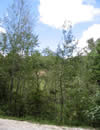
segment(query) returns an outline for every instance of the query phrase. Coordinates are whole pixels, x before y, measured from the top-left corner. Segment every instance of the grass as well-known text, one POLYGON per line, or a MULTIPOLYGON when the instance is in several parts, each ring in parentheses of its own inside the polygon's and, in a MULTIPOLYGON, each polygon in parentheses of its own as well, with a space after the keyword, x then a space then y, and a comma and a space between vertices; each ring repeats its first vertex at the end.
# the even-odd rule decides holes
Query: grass
POLYGON ((32 116, 20 117, 16 117, 10 116, 0 115, 0 118, 5 119, 15 120, 20 121, 27 121, 31 123, 42 124, 55 125, 56 125, 56 123, 49 121, 36 118, 38 119, 34 119, 32 116))

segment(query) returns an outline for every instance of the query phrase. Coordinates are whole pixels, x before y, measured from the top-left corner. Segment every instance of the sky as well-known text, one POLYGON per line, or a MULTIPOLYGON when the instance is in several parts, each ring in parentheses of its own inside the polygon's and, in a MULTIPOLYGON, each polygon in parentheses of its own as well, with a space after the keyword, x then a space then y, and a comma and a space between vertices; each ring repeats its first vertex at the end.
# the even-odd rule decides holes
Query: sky
MULTIPOLYGON (((35 32, 39 37, 39 49, 41 50, 47 47, 54 51, 56 50, 58 44, 61 44, 63 36, 62 35, 62 27, 64 23, 64 21, 70 21, 72 24, 72 29, 74 37, 79 40, 78 46, 79 48, 83 48, 87 46, 87 42, 86 41, 90 38, 94 38, 94 40, 97 40, 100 36, 100 0, 29 0, 32 6, 33 14, 36 18, 35 32)), ((6 10, 11 4, 13 0, 0 0, 0 17, 2 18, 7 12, 7 10, 6 10)), ((1 26, 0 28, 0 32, 4 32, 3 28, 1 26)))

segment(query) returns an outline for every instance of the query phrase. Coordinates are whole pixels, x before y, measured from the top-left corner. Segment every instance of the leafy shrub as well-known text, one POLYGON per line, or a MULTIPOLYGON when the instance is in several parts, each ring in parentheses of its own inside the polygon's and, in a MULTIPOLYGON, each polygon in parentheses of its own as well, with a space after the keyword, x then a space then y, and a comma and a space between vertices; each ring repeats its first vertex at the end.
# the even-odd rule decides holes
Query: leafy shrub
POLYGON ((87 112, 85 113, 89 123, 90 123, 95 126, 100 126, 100 106, 98 105, 94 105, 96 106, 92 106, 89 110, 85 111, 87 112))
POLYGON ((5 115, 5 112, 0 109, 0 115, 5 115))

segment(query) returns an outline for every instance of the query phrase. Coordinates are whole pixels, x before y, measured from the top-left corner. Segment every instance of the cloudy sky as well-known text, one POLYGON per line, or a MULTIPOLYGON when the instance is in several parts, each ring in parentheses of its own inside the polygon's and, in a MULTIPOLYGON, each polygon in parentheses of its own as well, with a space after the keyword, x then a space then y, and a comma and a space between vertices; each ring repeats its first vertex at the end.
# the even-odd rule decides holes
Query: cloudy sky
MULTIPOLYGON (((93 40, 95 40, 100 37, 100 0, 30 0, 33 10, 33 15, 37 16, 37 21, 35 29, 35 32, 39 35, 40 49, 42 49, 48 47, 53 50, 56 50, 58 44, 61 42, 62 38, 62 29, 61 29, 64 22, 65 21, 69 21, 72 23, 73 27, 73 33, 76 38, 80 40, 79 41, 78 47, 82 48, 86 46, 86 40, 87 40, 92 37, 95 39, 93 40)), ((0 0, 0 17, 3 17, 4 14, 6 14, 6 9, 12 2, 12 0, 0 0)), ((0 26, 0 31, 1 31, 5 32, 4 31, 0 26)))

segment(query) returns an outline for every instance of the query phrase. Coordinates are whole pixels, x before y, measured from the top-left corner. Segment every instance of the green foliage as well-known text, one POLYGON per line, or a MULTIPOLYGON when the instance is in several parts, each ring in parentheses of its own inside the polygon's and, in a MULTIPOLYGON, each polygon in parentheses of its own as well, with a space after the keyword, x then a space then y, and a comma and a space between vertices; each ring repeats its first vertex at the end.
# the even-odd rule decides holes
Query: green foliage
POLYGON ((95 106, 91 106, 91 108, 90 109, 85 112, 87 113, 85 113, 89 123, 93 124, 95 126, 99 126, 100 120, 100 106, 96 105, 95 106))
POLYGON ((3 37, 2 46, 0 43, 0 51, 4 53, 0 55, 0 115, 5 115, 18 117, 25 118, 32 118, 39 121, 43 120, 49 122, 53 122, 57 124, 64 125, 68 124, 69 125, 77 125, 77 126, 85 124, 86 125, 92 125, 99 126, 100 118, 100 40, 95 41, 92 39, 88 40, 90 52, 85 56, 83 56, 80 54, 74 57, 73 56, 77 42, 75 40, 72 34, 71 25, 66 31, 64 27, 63 34, 64 38, 62 42, 62 45, 57 47, 57 52, 54 52, 47 48, 41 53, 39 51, 35 50, 35 46, 37 46, 38 38, 33 32, 33 27, 31 23, 30 25, 31 20, 29 10, 26 5, 27 5, 24 0, 19 0, 14 3, 10 9, 11 12, 5 20, 5 26, 7 33, 3 37), (23 10, 17 6, 23 7, 23 10))

